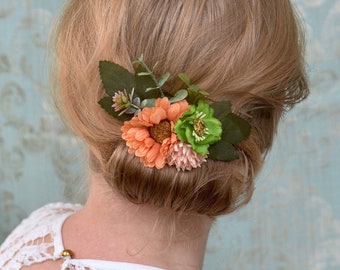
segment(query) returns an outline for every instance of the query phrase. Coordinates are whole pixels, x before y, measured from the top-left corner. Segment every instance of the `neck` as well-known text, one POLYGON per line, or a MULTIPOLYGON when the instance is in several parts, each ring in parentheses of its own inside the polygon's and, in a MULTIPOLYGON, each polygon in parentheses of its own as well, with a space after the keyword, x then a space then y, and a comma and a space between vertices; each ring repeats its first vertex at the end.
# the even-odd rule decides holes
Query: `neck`
POLYGON ((74 249, 76 257, 98 259, 131 262, 154 266, 166 269, 202 269, 208 235, 213 219, 200 215, 177 214, 170 210, 158 209, 150 206, 133 204, 114 191, 99 174, 92 174, 89 196, 83 210, 72 216, 65 223, 63 228, 64 242, 66 248, 74 249), (66 237, 70 234, 74 237, 66 237))

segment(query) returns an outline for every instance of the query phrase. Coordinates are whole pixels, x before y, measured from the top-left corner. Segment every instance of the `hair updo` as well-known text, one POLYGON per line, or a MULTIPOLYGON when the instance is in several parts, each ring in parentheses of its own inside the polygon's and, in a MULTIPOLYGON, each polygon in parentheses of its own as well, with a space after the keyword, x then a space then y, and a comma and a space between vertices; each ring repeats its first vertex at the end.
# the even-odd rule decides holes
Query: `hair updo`
POLYGON ((261 167, 265 154, 270 148, 282 113, 307 96, 308 92, 303 60, 304 40, 296 15, 289 0, 272 1, 260 0, 176 0, 166 1, 150 0, 146 1, 124 0, 71 0, 66 6, 56 29, 55 42, 57 80, 60 98, 57 103, 71 129, 85 141, 90 150, 90 168, 101 173, 109 184, 129 200, 139 204, 147 204, 180 212, 204 214, 212 217, 231 212, 250 200, 254 187, 254 179, 261 167), (128 149, 121 137, 121 122, 108 115, 97 102, 105 95, 99 75, 98 64, 100 60, 114 61, 133 73, 132 61, 142 54, 149 67, 158 62, 156 76, 168 71, 172 74, 164 87, 167 92, 174 93, 185 86, 175 75, 184 72, 202 89, 210 93, 209 97, 215 101, 232 100, 233 112, 248 120, 253 128, 248 139, 238 144, 239 159, 228 162, 209 160, 200 168, 185 172, 178 172, 175 167, 166 166, 160 170, 145 167, 134 155, 128 154, 128 149))

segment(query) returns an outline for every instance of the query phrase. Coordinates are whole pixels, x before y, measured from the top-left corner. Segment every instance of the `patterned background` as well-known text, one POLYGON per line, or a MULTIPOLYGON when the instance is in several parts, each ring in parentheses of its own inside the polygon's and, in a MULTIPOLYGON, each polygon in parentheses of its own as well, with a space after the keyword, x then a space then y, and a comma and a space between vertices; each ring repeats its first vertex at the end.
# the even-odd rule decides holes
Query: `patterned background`
MULTIPOLYGON (((311 94, 308 100, 286 115, 278 133, 276 142, 267 160, 265 168, 257 180, 255 195, 249 205, 234 214, 219 219, 211 233, 204 269, 254 269, 327 270, 340 269, 340 206, 339 191, 340 113, 340 11, 340 0, 295 0, 306 22, 308 42, 308 69, 311 86, 311 94)), ((47 76, 49 64, 45 49, 51 23, 65 1, 58 0, 1 0, 0 5, 0 213, 0 242, 25 217, 33 210, 51 201, 72 201, 81 199, 86 177, 81 172, 84 167, 83 152, 78 141, 72 137, 60 122, 53 108, 47 76)))

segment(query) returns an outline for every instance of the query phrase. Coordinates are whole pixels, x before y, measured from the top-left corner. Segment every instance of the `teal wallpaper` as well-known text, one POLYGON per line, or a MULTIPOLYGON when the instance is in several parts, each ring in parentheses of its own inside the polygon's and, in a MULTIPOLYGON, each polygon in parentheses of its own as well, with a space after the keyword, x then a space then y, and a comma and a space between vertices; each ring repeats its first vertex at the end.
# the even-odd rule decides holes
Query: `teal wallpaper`
MULTIPOLYGON (((256 184, 256 190, 252 201, 238 212, 219 219, 211 232, 204 269, 247 269, 331 270, 340 269, 340 185, 339 181, 340 145, 340 0, 294 0, 305 21, 307 32, 307 57, 311 91, 309 99, 286 115, 280 127, 276 141, 256 184)), ((84 154, 81 145, 62 125, 53 107, 48 79, 48 56, 46 52, 47 41, 51 24, 64 1, 58 0, 0 0, 0 213, 0 242, 25 217, 33 210, 48 202, 80 200, 85 190, 86 182, 84 154)))

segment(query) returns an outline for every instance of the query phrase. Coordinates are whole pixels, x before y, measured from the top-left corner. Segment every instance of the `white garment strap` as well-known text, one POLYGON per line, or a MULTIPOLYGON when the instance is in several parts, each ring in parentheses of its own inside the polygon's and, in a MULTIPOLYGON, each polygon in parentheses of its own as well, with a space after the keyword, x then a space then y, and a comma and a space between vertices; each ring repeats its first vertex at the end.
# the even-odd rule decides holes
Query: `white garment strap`
POLYGON ((95 267, 96 270, 165 270, 160 268, 149 266, 131 263, 120 262, 104 261, 100 260, 78 259, 80 260, 74 259, 66 259, 62 265, 61 270, 84 270, 91 269, 91 267, 95 267))

